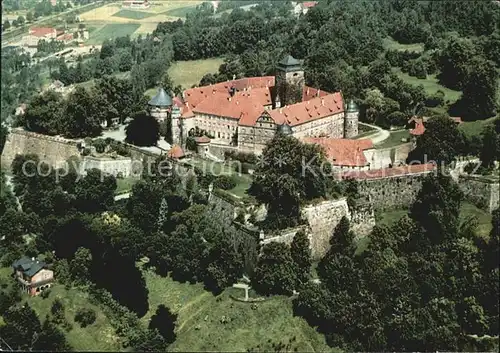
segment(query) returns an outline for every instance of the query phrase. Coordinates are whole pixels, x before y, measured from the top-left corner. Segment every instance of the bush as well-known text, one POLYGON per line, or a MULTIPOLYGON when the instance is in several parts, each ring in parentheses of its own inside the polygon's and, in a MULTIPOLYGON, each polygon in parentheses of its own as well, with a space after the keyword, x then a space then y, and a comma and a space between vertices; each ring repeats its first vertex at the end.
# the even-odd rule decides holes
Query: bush
POLYGON ((47 299, 49 297, 51 290, 49 289, 45 289, 47 290, 43 290, 40 295, 43 299, 47 299))
POLYGON ((94 323, 96 319, 96 314, 94 310, 85 308, 82 308, 78 309, 75 315, 75 322, 78 322, 82 328, 83 328, 94 323))
POLYGON ((425 106, 430 107, 435 107, 440 106, 444 104, 444 98, 445 96, 443 91, 439 90, 437 92, 430 96, 426 98, 426 99, 424 102, 425 106))
POLYGON ((107 144, 105 140, 101 138, 96 138, 98 139, 93 140, 92 144, 95 148, 97 153, 104 153, 105 150, 107 146, 107 144))
POLYGON ((236 185, 236 183, 232 177, 224 175, 221 175, 216 178, 214 182, 214 188, 220 188, 218 189, 228 190, 233 189, 236 185))

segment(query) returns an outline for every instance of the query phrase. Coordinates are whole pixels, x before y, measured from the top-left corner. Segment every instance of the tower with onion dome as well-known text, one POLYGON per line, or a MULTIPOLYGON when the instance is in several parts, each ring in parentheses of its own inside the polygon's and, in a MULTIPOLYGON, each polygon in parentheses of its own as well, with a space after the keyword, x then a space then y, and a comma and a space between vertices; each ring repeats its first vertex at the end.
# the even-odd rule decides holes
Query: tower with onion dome
POLYGON ((359 110, 358 106, 357 106, 353 100, 350 100, 348 104, 345 112, 344 123, 344 138, 353 138, 358 135, 359 110))
POLYGON ((171 112, 172 104, 172 99, 166 92, 163 88, 159 88, 157 93, 148 103, 149 109, 150 107, 150 112, 151 116, 155 117, 158 121, 162 121, 167 120, 171 112))

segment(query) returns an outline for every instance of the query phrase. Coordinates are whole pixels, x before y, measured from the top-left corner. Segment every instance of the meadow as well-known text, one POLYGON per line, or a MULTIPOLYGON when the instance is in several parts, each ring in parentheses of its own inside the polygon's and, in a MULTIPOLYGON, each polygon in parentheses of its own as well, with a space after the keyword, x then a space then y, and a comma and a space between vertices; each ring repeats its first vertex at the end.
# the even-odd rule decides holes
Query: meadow
POLYGON ((424 44, 422 43, 402 44, 389 37, 383 40, 383 45, 386 50, 410 51, 417 52, 423 52, 424 50, 424 44))
POLYGON ((173 351, 239 351, 244 352, 253 347, 269 341, 276 342, 287 342, 295 338, 294 348, 299 351, 316 352, 314 351, 331 352, 332 348, 328 347, 323 336, 318 333, 301 318, 293 316, 292 303, 290 297, 276 296, 256 304, 253 308, 251 303, 240 302, 233 299, 229 295, 242 296, 243 291, 230 288, 218 296, 214 296, 211 292, 206 291, 201 284, 178 283, 169 277, 161 277, 150 271, 145 271, 144 274, 149 292, 149 302, 150 310, 142 319, 146 324, 159 304, 165 304, 178 314, 176 329, 177 338, 170 348, 173 351), (223 315, 229 320, 225 323, 221 322, 223 315))
MULTIPOLYGON (((121 346, 120 340, 105 314, 96 306, 90 303, 87 293, 83 290, 76 288, 67 289, 61 284, 55 283, 50 290, 49 297, 44 299, 40 296, 35 297, 31 297, 26 294, 22 294, 22 302, 29 304, 31 308, 35 311, 42 322, 51 312, 51 308, 53 303, 56 298, 60 299, 64 305, 65 309, 65 317, 72 327, 69 331, 64 331, 69 344, 73 347, 75 351, 115 351, 120 350, 121 346), (74 321, 76 311, 81 308, 89 308, 94 310, 97 315, 96 321, 92 324, 84 328, 74 321)), ((11 268, 0 268, 0 278, 15 281, 10 276, 11 272, 11 268)))
POLYGON ((190 88, 194 85, 198 85, 203 76, 208 73, 217 73, 220 65, 224 62, 222 58, 212 58, 210 59, 174 62, 168 69, 168 73, 174 84, 175 85, 181 85, 185 89, 190 88))
POLYGON ((375 148, 380 149, 392 147, 408 142, 410 137, 411 137, 409 131, 410 130, 399 130, 397 131, 392 131, 390 132, 390 136, 385 140, 382 143, 375 145, 375 148), (405 138, 406 142, 403 141, 405 138))
MULTIPOLYGON (((488 237, 490 232, 492 228, 491 223, 492 217, 489 213, 480 209, 474 205, 464 200, 461 205, 460 214, 460 218, 462 221, 474 215, 478 221, 477 235, 481 237, 488 237)), ((396 210, 382 211, 384 212, 375 211, 375 216, 377 225, 385 225, 389 226, 395 223, 402 217, 408 213, 408 209, 394 209, 396 210)))

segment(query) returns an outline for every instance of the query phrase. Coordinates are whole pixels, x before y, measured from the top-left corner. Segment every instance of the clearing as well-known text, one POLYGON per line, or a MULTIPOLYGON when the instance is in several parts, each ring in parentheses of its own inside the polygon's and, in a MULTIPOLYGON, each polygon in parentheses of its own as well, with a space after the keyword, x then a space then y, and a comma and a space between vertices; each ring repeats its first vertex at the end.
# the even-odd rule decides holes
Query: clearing
POLYGON ((465 121, 461 124, 458 126, 459 130, 460 130, 470 137, 473 136, 478 136, 481 134, 484 127, 489 124, 492 124, 495 119, 495 117, 494 117, 487 119, 483 120, 469 121, 465 121))
MULTIPOLYGON (((82 290, 75 288, 67 289, 61 284, 55 283, 50 290, 49 298, 44 299, 40 296, 34 297, 30 297, 26 294, 22 294, 22 302, 27 302, 34 311, 38 314, 40 321, 45 320, 46 315, 50 314, 53 301, 58 298, 63 302, 65 309, 65 317, 72 326, 72 329, 68 332, 63 330, 70 345, 77 351, 117 351, 121 349, 121 344, 119 339, 105 314, 96 306, 90 303, 87 294, 82 290), (91 308, 96 312, 97 316, 96 321, 92 324, 84 328, 74 321, 75 312, 80 308, 91 308)), ((0 268, 0 277, 15 281, 10 276, 11 272, 10 268, 0 268)))
POLYGON ((419 52, 419 53, 424 51, 424 45, 423 43, 403 44, 400 43, 390 37, 388 37, 383 40, 383 45, 386 50, 391 50, 406 51, 404 50, 415 52, 419 52))
POLYGON ((293 316, 292 304, 291 299, 283 296, 275 296, 256 304, 256 308, 252 309, 252 303, 241 302, 231 299, 230 295, 241 296, 243 291, 230 288, 217 297, 203 289, 203 284, 192 284, 176 282, 169 277, 161 277, 150 271, 145 271, 144 274, 149 292, 149 299, 150 311, 141 319, 146 323, 154 312, 159 304, 164 304, 179 315, 176 329, 177 339, 171 347, 172 351, 237 351, 244 352, 248 349, 269 341, 275 342, 286 341, 296 338, 295 345, 298 351, 306 351, 310 352, 319 351, 323 352, 332 351, 326 344, 323 335, 319 334, 301 318, 293 316), (221 323, 222 315, 230 320, 226 323, 221 323))
POLYGON ((168 69, 168 73, 174 84, 175 85, 181 85, 185 89, 190 88, 194 85, 198 85, 203 76, 208 73, 217 73, 220 65, 224 62, 222 58, 211 58, 211 59, 184 61, 178 61, 173 63, 168 69))
POLYGON ((399 77, 407 83, 414 85, 422 85, 427 95, 435 94, 440 89, 445 95, 445 101, 449 101, 449 104, 456 102, 460 97, 462 93, 459 91, 455 91, 445 87, 441 85, 435 75, 427 75, 427 79, 420 79, 416 77, 411 76, 406 73, 402 72, 399 68, 392 68, 393 72, 397 74, 399 77))
MULTIPOLYGON (((461 221, 471 216, 476 216, 478 220, 478 226, 477 230, 478 236, 484 237, 488 237, 492 227, 491 224, 492 217, 489 213, 478 208, 474 205, 467 201, 463 201, 461 206, 460 215, 461 221)), ((375 211, 375 216, 377 225, 386 225, 390 226, 396 222, 402 217, 408 213, 408 210, 404 209, 398 209, 389 211, 379 212, 375 211)))

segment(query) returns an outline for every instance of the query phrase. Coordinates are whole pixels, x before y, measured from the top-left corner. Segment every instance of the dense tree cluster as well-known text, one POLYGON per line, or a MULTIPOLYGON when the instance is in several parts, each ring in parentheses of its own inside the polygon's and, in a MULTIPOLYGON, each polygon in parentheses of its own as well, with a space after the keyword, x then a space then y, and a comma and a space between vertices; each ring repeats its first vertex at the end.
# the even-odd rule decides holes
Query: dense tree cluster
POLYGON ((371 233, 368 248, 361 255, 356 255, 349 223, 345 218, 341 220, 332 237, 330 249, 318 266, 318 274, 322 283, 304 288, 295 302, 295 310, 326 335, 329 344, 347 350, 380 351, 384 350, 399 351, 484 349, 491 349, 487 341, 477 341, 469 335, 495 335, 498 331, 498 281, 490 279, 498 274, 498 210, 494 212, 492 233, 487 241, 476 235, 474 222, 459 223, 459 212, 461 195, 457 187, 447 176, 431 176, 426 179, 415 203, 407 216, 391 227, 377 225, 371 233))

